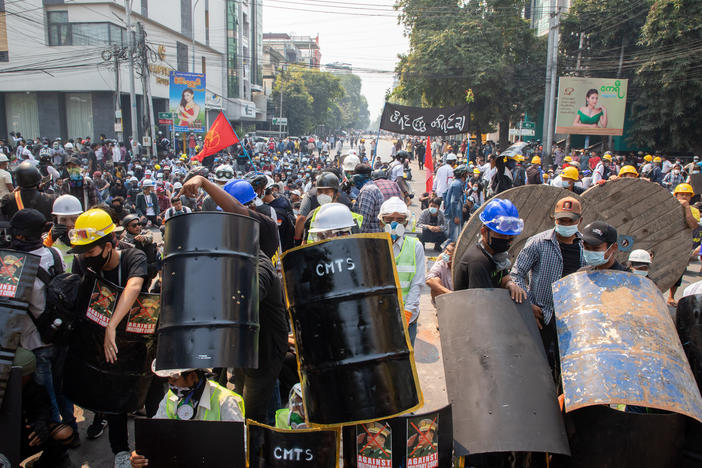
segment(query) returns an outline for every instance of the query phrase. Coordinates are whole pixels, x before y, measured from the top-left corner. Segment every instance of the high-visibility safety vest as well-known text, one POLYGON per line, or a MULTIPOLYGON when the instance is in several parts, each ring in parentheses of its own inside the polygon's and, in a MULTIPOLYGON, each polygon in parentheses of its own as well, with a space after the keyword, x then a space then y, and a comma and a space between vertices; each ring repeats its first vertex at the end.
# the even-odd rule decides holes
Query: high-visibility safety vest
POLYGON ((281 429, 291 429, 289 422, 290 412, 290 408, 283 408, 276 411, 275 416, 275 427, 281 429))
MULTIPOLYGON (((207 382, 211 388, 210 401, 210 410, 203 407, 204 413, 201 420, 210 421, 221 421, 220 413, 221 407, 229 397, 234 397, 240 409, 243 417, 245 415, 243 398, 239 395, 209 379, 207 382)), ((168 419, 179 419, 177 413, 178 401, 172 398, 175 394, 169 389, 166 398, 166 412, 168 419)))
POLYGON ((415 251, 416 243, 419 242, 418 238, 410 236, 405 236, 403 239, 403 244, 400 253, 395 259, 395 263, 403 299, 403 307, 410 290, 411 282, 416 273, 416 262, 415 251))
MULTIPOLYGON (((355 212, 351 212, 352 216, 354 220, 358 226, 359 230, 361 229, 363 220, 363 216, 355 212)), ((317 241, 316 233, 308 233, 308 235, 305 243, 312 243, 317 241)), ((310 219, 310 227, 312 224, 315 220, 321 206, 314 210, 310 219)))

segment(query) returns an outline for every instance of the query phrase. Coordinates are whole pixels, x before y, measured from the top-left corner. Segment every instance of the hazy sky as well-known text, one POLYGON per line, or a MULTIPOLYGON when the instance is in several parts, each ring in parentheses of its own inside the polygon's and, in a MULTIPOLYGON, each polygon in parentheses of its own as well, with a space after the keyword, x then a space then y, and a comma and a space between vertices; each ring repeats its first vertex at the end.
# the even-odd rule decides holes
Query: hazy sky
POLYGON ((350 63, 354 68, 354 73, 362 78, 362 92, 368 100, 371 121, 379 115, 383 106, 385 91, 393 85, 393 73, 370 73, 356 69, 379 71, 393 71, 397 60, 397 54, 407 52, 408 42, 402 33, 402 27, 398 25, 396 13, 392 10, 393 0, 352 0, 345 2, 340 0, 263 0, 263 32, 282 32, 314 36, 318 34, 323 63, 342 62, 350 63))

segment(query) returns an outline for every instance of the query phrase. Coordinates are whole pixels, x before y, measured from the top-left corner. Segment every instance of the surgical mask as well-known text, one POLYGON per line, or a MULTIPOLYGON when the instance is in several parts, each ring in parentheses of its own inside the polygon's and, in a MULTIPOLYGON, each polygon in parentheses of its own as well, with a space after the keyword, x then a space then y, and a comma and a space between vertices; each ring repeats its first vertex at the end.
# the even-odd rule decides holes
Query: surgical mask
POLYGON ((327 204, 332 202, 332 198, 330 195, 324 194, 318 194, 317 196, 317 200, 320 206, 327 204))
POLYGON ((632 272, 637 275, 644 277, 647 277, 648 275, 648 271, 646 270, 632 269, 632 272))
POLYGON ((609 260, 605 256, 606 251, 592 251, 584 249, 583 251, 584 259, 587 264, 591 266, 599 266, 605 264, 609 260))
POLYGON ((563 237, 570 237, 574 235, 578 232, 578 224, 568 226, 556 224, 554 229, 556 233, 563 237))
POLYGON ((449 254, 442 254, 442 259, 444 262, 448 263, 450 262, 450 258, 449 254))
POLYGON ((511 243, 511 239, 507 239, 497 238, 491 235, 488 242, 488 246, 495 252, 495 254, 506 252, 509 250, 511 243))
POLYGON ((405 225, 401 224, 396 221, 394 221, 389 224, 386 224, 384 228, 385 232, 390 233, 393 242, 400 238, 404 237, 405 231, 405 225))
POLYGON ((477 192, 479 189, 479 187, 477 186, 473 186, 472 189, 473 191, 477 192))
POLYGON ((561 183, 562 187, 565 188, 569 188, 570 186, 570 181, 566 180, 562 180, 561 183))
POLYGON ((429 207, 429 211, 432 215, 436 215, 438 211, 438 209, 434 207, 429 207))

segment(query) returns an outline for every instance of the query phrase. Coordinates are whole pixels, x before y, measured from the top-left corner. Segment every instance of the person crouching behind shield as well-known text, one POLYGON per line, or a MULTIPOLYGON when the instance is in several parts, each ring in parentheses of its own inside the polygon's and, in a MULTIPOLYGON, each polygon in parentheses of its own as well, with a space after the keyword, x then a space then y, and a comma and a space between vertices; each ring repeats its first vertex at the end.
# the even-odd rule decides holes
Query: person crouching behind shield
POLYGON ((275 427, 281 429, 286 429, 290 430, 303 429, 307 428, 305 421, 305 411, 300 382, 296 383, 290 391, 287 406, 276 411, 275 418, 275 427))
MULTIPOLYGON (((155 370, 155 359, 152 363, 152 371, 156 376, 168 379, 168 391, 160 403, 155 419, 214 421, 226 421, 243 422, 245 417, 244 401, 241 396, 209 379, 212 374, 206 369, 177 369, 155 370)), ((133 450, 130 459, 131 467, 142 467, 148 465, 148 459, 133 450)))
POLYGON ((332 202, 321 206, 317 214, 311 223, 309 233, 314 234, 317 241, 343 236, 350 235, 357 225, 349 208, 344 204, 332 202))

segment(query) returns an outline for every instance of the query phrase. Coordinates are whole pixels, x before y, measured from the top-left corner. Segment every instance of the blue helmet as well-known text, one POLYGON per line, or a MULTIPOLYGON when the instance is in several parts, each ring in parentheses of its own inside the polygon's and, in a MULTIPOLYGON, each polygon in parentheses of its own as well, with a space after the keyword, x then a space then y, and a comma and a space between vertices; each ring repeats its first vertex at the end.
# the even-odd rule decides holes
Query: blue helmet
POLYGON ((238 200, 242 204, 246 205, 257 197, 252 185, 248 181, 240 179, 234 179, 225 184, 223 188, 226 192, 238 200))
POLYGON ((519 218, 518 210, 511 201, 497 198, 489 201, 481 213, 479 217, 483 224, 491 230, 500 234, 507 235, 518 235, 522 232, 524 225, 523 219, 519 218))

